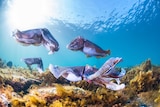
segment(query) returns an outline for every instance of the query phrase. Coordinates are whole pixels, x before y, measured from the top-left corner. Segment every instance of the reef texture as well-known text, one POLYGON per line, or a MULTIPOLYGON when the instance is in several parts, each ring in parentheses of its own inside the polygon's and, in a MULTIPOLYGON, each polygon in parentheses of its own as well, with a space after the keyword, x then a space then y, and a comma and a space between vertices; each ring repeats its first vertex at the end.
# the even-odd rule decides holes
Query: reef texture
POLYGON ((68 81, 63 78, 55 79, 53 75, 49 72, 48 68, 44 73, 39 74, 35 69, 32 73, 27 69, 23 68, 17 68, 13 67, 11 68, 2 66, 0 69, 0 107, 9 107, 7 106, 16 107, 159 107, 160 105, 160 67, 158 66, 152 65, 150 60, 146 60, 145 62, 140 65, 131 68, 127 68, 127 74, 120 80, 127 85, 123 90, 115 91, 110 90, 105 88, 85 81, 73 82, 68 81))

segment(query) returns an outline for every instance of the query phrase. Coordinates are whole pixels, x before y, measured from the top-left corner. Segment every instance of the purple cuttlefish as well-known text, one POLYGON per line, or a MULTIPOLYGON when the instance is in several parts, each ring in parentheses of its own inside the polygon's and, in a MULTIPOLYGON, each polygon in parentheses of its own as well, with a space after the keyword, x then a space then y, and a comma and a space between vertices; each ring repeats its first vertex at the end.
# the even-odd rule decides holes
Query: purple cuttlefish
POLYGON ((35 65, 33 64, 37 65, 37 69, 39 73, 42 73, 43 71, 43 62, 41 58, 24 58, 20 60, 24 61, 27 66, 32 73, 32 70, 31 65, 35 65))
POLYGON ((109 89, 114 90, 119 90, 124 88, 125 86, 125 84, 120 84, 120 80, 119 79, 123 77, 126 73, 126 72, 123 68, 119 71, 120 70, 115 69, 115 65, 121 61, 123 59, 118 57, 114 58, 112 57, 103 64, 101 68, 97 69, 98 68, 93 67, 86 65, 88 66, 82 66, 68 67, 64 67, 54 66, 51 64, 50 63, 49 68, 50 72, 54 75, 54 77, 58 79, 61 76, 70 81, 74 81, 72 82, 84 80, 90 83, 91 82, 92 82, 99 85, 104 86, 109 89), (112 82, 113 79, 116 80, 117 83, 112 82))
POLYGON ((48 29, 44 28, 40 28, 38 29, 32 29, 24 31, 22 31, 18 30, 18 29, 14 31, 12 36, 16 39, 16 41, 20 43, 25 46, 31 45, 38 46, 42 44, 49 50, 49 53, 47 54, 54 54, 52 53, 59 50, 59 44, 56 40, 52 35, 48 29))
POLYGON ((104 50, 100 47, 94 43, 88 40, 83 38, 80 36, 79 36, 72 41, 71 42, 71 43, 67 45, 67 48, 74 51, 81 51, 85 54, 86 54, 87 57, 96 56, 97 58, 101 57, 105 57, 106 55, 110 55, 110 50, 104 50))

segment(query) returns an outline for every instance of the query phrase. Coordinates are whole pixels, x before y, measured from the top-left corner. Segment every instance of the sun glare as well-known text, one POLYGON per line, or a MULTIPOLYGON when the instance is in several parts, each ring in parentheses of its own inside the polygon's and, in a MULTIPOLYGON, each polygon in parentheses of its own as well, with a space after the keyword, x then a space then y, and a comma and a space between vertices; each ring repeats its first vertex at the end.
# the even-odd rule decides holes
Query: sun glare
POLYGON ((9 26, 11 26, 11 28, 18 28, 23 29, 31 27, 36 27, 40 26, 45 23, 49 19, 51 12, 51 6, 50 4, 51 0, 11 0, 9 3, 9 7, 7 16, 8 18, 9 26))

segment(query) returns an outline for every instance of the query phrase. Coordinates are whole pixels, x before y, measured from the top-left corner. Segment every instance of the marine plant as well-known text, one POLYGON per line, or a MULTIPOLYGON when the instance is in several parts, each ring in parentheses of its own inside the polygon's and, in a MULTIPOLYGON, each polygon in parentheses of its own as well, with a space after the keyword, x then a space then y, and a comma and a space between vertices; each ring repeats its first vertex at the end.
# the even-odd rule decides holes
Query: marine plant
MULTIPOLYGON (((13 107, 86 107, 84 106, 91 107, 129 107, 133 107, 150 106, 159 107, 160 103, 160 77, 159 79, 160 73, 160 67, 151 64, 151 61, 148 60, 143 63, 132 68, 128 69, 126 75, 120 80, 127 86, 123 89, 118 91, 109 90, 102 86, 97 85, 83 80, 76 82, 69 82, 63 78, 55 79, 53 75, 47 70, 41 74, 34 72, 30 73, 30 71, 26 69, 22 68, 0 68, 0 79, 1 84, 0 89, 0 100, 0 105, 3 106, 9 104, 13 107), (26 89, 21 88, 21 91, 16 91, 14 86, 6 82, 7 81, 14 82, 18 82, 22 83, 29 80, 36 80, 41 81, 39 85, 34 84, 36 83, 31 83, 30 88, 26 89), (28 91, 25 93, 23 92, 28 91)), ((116 81, 111 81, 114 82, 116 81)))

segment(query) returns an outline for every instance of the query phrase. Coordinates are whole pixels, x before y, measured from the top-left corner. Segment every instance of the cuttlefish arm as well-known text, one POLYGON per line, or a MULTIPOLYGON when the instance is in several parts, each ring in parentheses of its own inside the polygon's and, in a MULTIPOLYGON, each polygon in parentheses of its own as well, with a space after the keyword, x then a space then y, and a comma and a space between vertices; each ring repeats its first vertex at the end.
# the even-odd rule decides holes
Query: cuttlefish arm
POLYGON ((125 88, 125 84, 117 84, 110 80, 113 80, 109 78, 98 77, 98 78, 91 80, 91 82, 93 82, 95 84, 102 86, 102 87, 106 87, 107 89, 114 90, 115 91, 120 90, 125 88))
POLYGON ((88 76, 89 77, 84 77, 88 80, 93 80, 93 79, 98 77, 102 75, 104 72, 105 74, 108 73, 113 67, 114 69, 115 65, 119 63, 122 59, 123 58, 115 57, 117 58, 112 57, 106 61, 102 66, 103 67, 99 68, 99 70, 93 74, 88 76))
POLYGON ((119 70, 114 67, 115 68, 113 68, 106 72, 101 75, 101 77, 108 78, 106 79, 110 80, 108 79, 113 80, 113 79, 116 80, 117 83, 120 84, 120 80, 119 79, 123 77, 126 73, 126 70, 122 68, 120 69, 122 70, 119 70))
POLYGON ((49 51, 48 55, 49 54, 53 54, 54 51, 58 51, 59 49, 59 43, 57 41, 52 35, 49 31, 48 29, 44 28, 42 29, 40 29, 43 39, 44 39, 43 44, 49 51))
POLYGON ((126 72, 122 67, 121 71, 118 70, 114 68, 112 68, 112 69, 107 72, 109 73, 104 73, 98 77, 91 80, 86 80, 89 82, 93 82, 95 84, 103 86, 109 89, 117 91, 117 90, 121 90, 121 89, 125 88, 125 84, 120 84, 120 78, 122 78, 126 73, 126 72), (111 80, 116 80, 117 83, 115 83, 111 80))
POLYGON ((17 29, 17 30, 14 31, 12 35, 13 37, 14 38, 20 43, 23 45, 27 46, 28 45, 32 45, 30 44, 35 45, 41 45, 42 41, 43 37, 42 39, 41 33, 39 29, 34 29, 23 31, 21 31, 17 29))
POLYGON ((21 60, 24 61, 27 66, 28 66, 31 71, 32 71, 31 65, 36 64, 37 65, 37 69, 39 73, 42 73, 43 71, 43 63, 41 58, 25 58, 21 60))
POLYGON ((107 88, 115 91, 120 90, 125 88, 125 84, 121 83, 123 84, 120 84, 120 80, 118 79, 120 78, 116 78, 116 79, 114 78, 110 78, 106 77, 108 78, 104 77, 100 76, 101 77, 98 77, 90 81, 93 82, 95 84, 103 86, 107 88), (111 80, 115 79, 117 83, 112 82, 114 81, 111 80), (119 80, 118 83, 117 80, 117 79, 119 80))
POLYGON ((118 82, 117 81, 117 79, 115 79, 116 81, 117 83, 112 82, 114 81, 110 81, 113 80, 115 78, 99 78, 102 82, 103 80, 103 84, 104 84, 106 88, 113 90, 120 90, 124 88, 125 88, 125 84, 121 83, 123 84, 120 84, 120 81, 118 77, 118 82))

